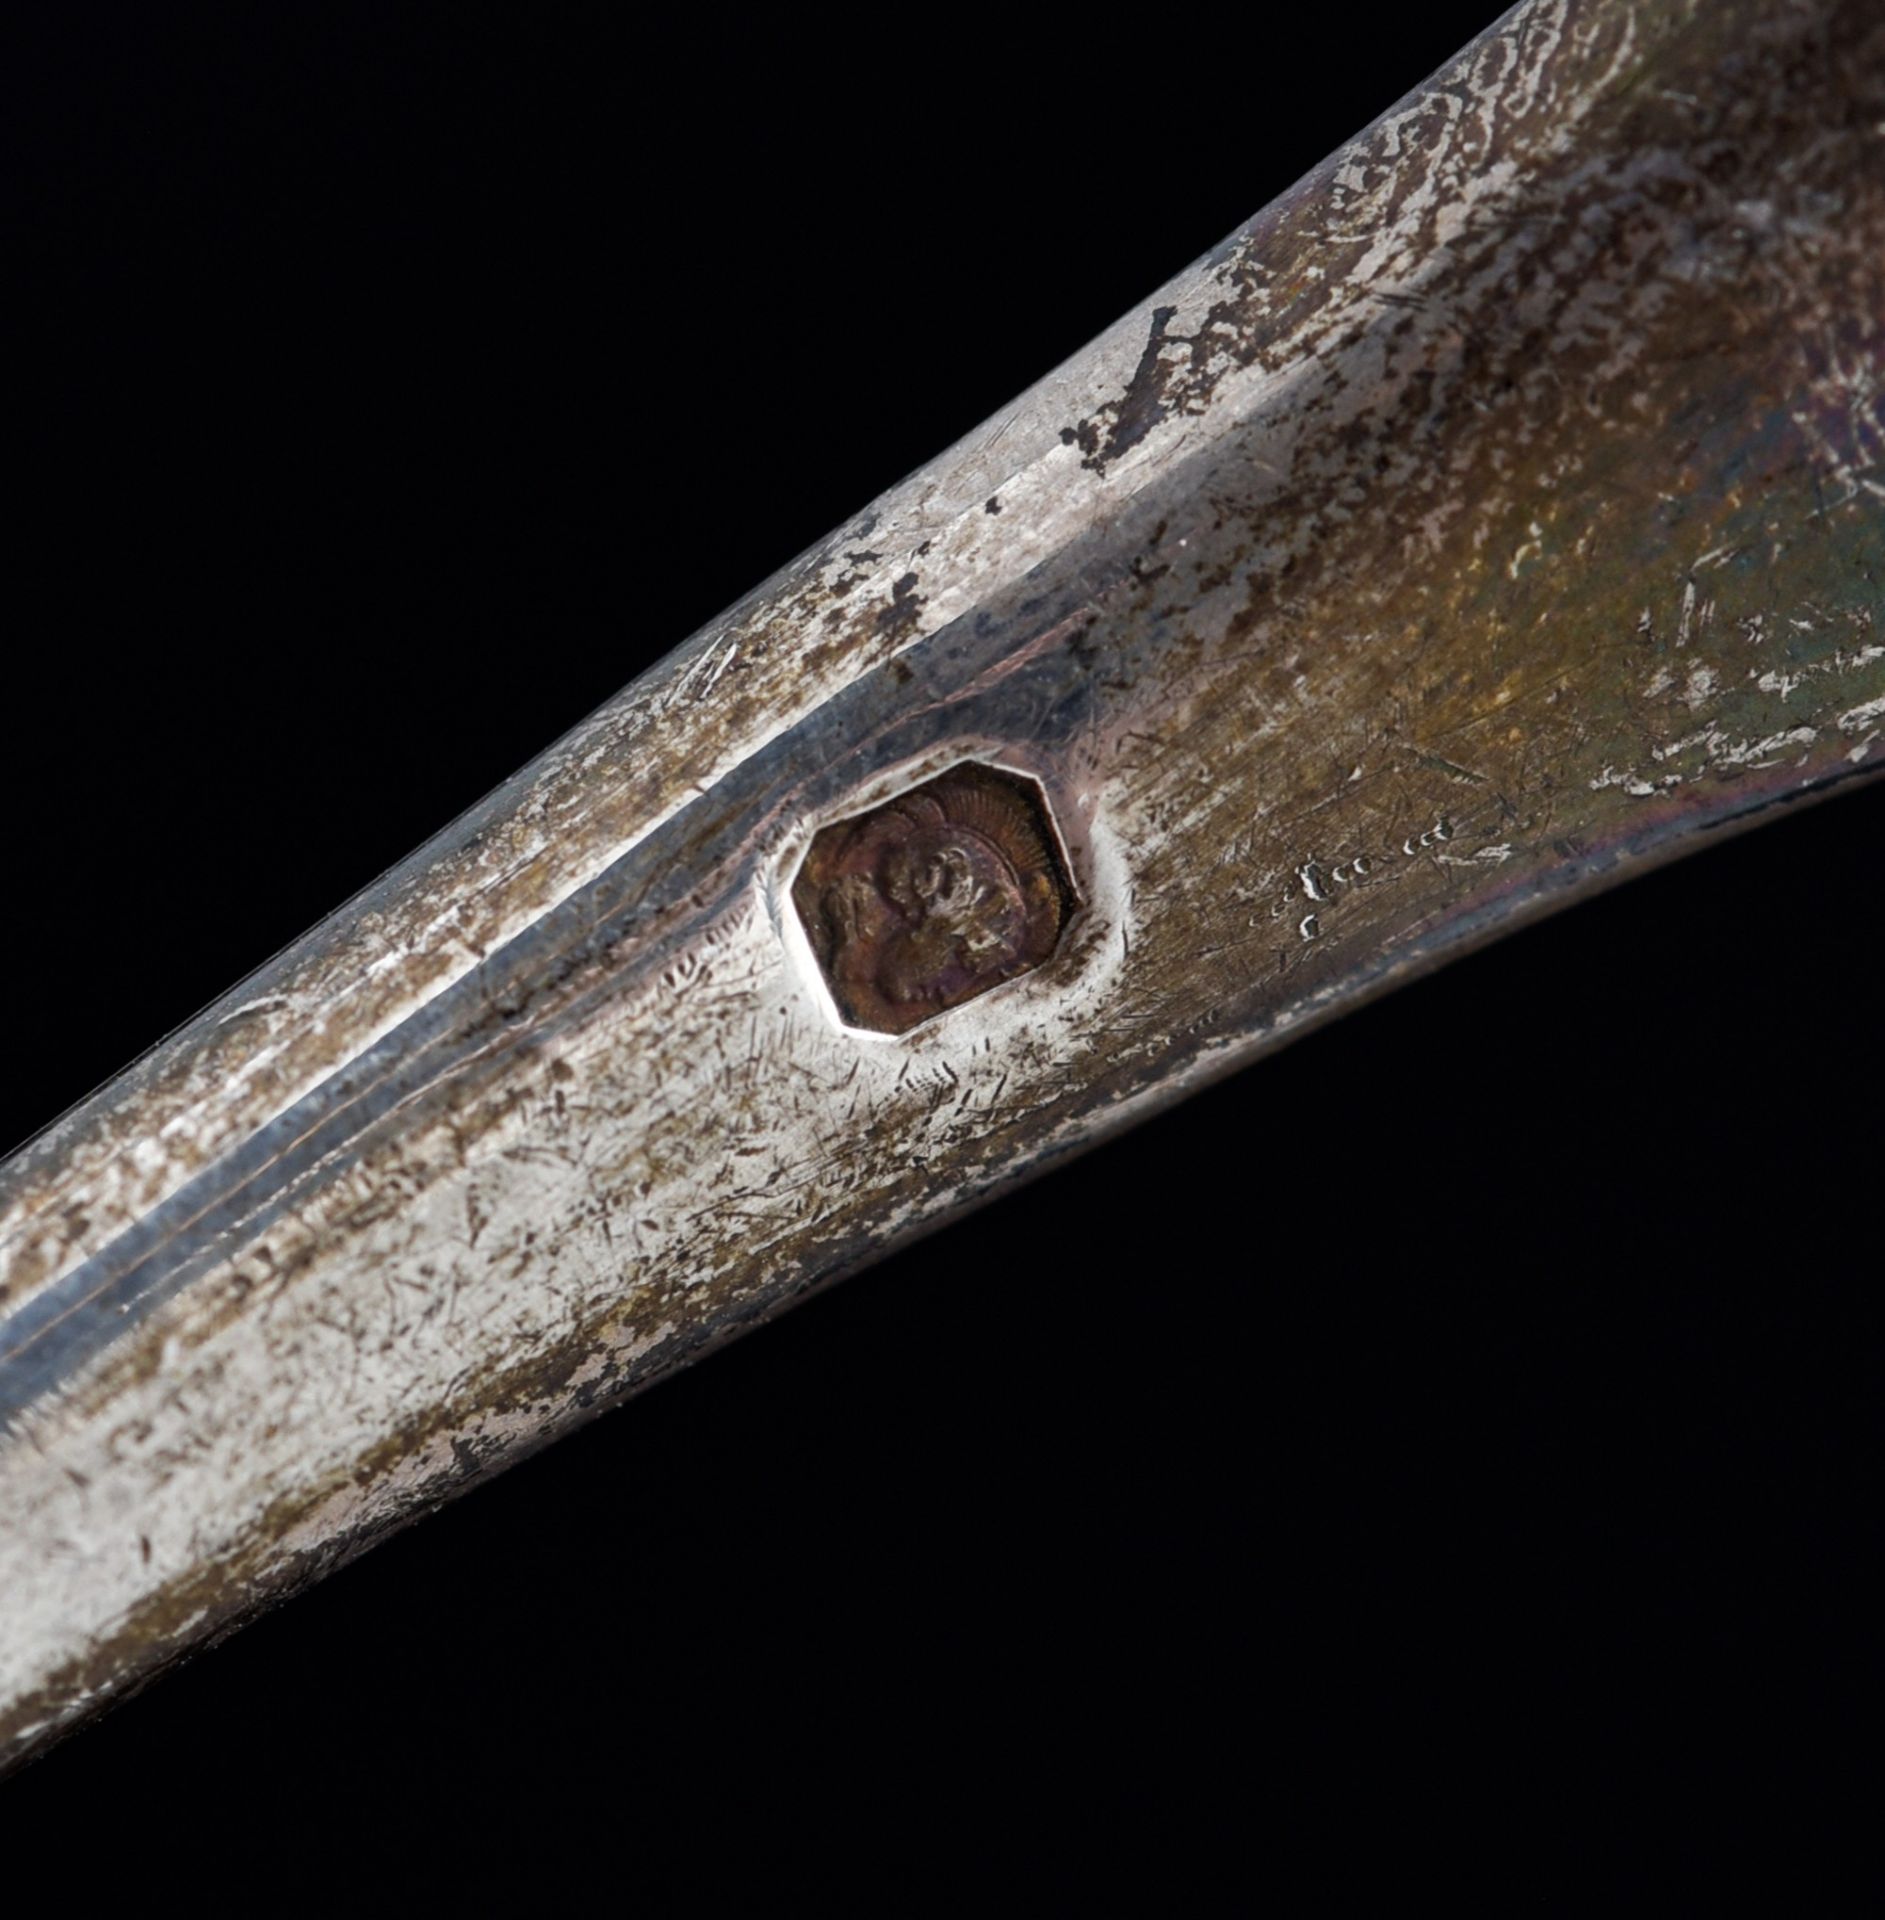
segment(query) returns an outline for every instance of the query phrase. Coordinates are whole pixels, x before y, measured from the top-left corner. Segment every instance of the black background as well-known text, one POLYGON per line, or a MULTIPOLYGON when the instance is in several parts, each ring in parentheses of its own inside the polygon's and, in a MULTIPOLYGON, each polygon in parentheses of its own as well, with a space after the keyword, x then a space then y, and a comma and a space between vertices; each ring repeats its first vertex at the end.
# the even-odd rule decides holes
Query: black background
MULTIPOLYGON (((256 1847, 326 1891, 371 1882, 474 1899, 508 1859, 552 1895, 579 1864, 631 1899, 711 1911, 862 1894, 875 1906, 1081 1906, 1130 1882, 1153 1911, 1255 1904, 1290 1878, 1433 1858, 1457 1872, 1517 1818, 1542 1885, 1614 1830, 1644 1831, 1679 1865, 1739 1844, 1731 1797, 1698 1822, 1671 1809, 1700 1770, 1753 1805, 1875 1719, 1879 1454, 1877 886, 1885 791, 1869 791, 1731 843, 1454 966, 831 1293, 391 1543, 0 1787, 0 1830, 76 1842, 91 1890, 234 1873, 256 1847)), ((7 783, 2 1134, 21 1139, 440 826, 720 608, 1072 351, 1427 74, 1491 15, 1489 5, 1296 19, 903 16, 856 23, 387 7, 48 12, 9 61, 5 209, 11 316, 1 617, 7 783)))

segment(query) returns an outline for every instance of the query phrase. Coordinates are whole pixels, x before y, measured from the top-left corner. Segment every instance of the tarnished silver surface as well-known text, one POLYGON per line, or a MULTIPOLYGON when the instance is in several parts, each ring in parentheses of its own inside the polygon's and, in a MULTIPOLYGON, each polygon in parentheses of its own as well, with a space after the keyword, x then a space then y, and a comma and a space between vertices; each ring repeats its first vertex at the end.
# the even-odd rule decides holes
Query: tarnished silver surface
POLYGON ((0 1186, 0 1516, 0 1725, 14 1752, 483 1472, 931 1222, 1389 984, 1716 829, 1873 772, 1885 719, 1885 454, 1878 388, 1885 352, 1885 24, 1856 0, 1536 0, 1101 341, 707 630, 371 891, 10 1163, 0 1186), (1065 919, 1035 945, 1017 829, 915 798, 979 764, 1037 792, 1067 874, 1065 919), (825 837, 872 817, 901 823, 831 879, 860 885, 808 919, 792 891, 825 837))

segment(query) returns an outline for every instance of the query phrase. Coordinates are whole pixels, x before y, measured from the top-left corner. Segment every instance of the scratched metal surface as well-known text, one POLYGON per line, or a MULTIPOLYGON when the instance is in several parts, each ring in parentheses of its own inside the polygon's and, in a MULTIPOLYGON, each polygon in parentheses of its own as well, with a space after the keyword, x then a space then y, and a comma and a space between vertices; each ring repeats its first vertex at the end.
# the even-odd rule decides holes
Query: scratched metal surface
POLYGON ((1884 758, 1885 23, 1868 0, 1535 0, 1083 355, 714 624, 450 831, 0 1170, 0 1751, 17 1757, 134 1681, 531 1446, 930 1223, 1423 967, 1718 831, 1869 775, 1884 758), (790 893, 811 838, 970 759, 1038 783, 1079 900, 1051 958, 898 1033, 841 1024, 790 893))

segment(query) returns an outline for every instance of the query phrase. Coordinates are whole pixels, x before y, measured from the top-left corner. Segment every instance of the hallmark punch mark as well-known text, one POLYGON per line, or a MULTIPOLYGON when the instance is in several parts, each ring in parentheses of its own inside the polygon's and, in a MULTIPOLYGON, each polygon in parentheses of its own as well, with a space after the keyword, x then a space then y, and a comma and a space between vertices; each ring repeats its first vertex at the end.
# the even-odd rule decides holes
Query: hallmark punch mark
POLYGON ((860 1028, 897 1034, 1042 964, 1052 953, 1077 900, 1039 788, 1029 779, 967 762, 861 816, 830 825, 817 834, 793 886, 793 901, 842 1018, 860 1028))

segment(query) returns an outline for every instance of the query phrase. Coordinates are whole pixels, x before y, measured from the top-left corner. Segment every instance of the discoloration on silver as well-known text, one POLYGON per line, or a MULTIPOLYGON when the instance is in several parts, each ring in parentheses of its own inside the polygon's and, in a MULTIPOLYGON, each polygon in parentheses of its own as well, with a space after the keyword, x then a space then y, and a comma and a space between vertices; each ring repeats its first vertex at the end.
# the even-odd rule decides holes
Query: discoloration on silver
POLYGON ((1713 833, 1872 774, 1884 761, 1885 22, 1862 0, 1534 0, 1083 356, 725 616, 452 829, 0 1171, 0 1585, 0 1744, 13 1755, 451 1492, 929 1223, 1432 963, 1713 833), (1050 955, 1024 977, 865 1045, 808 988, 809 942, 785 886, 821 830, 880 808, 969 759, 1039 781, 1082 894, 1050 955))

